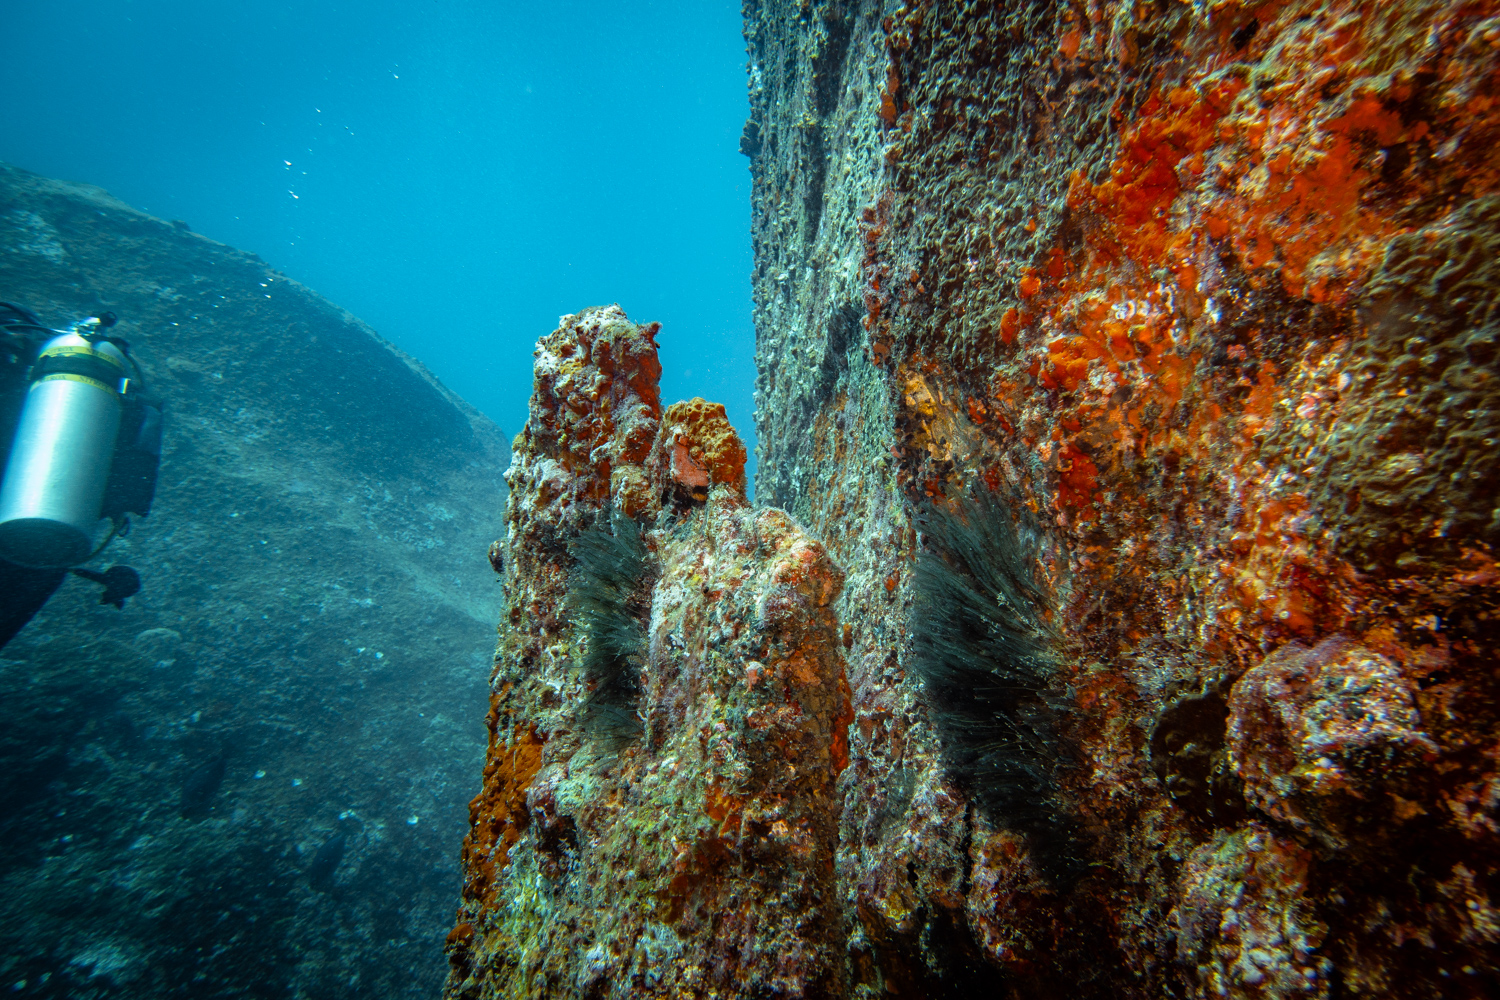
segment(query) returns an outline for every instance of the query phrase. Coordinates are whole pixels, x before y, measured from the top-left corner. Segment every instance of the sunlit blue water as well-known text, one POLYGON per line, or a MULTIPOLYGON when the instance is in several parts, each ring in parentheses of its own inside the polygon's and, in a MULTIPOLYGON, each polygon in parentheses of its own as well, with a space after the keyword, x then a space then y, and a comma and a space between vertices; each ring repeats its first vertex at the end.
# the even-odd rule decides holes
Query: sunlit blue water
MULTIPOLYGON (((36 174, 97 186, 183 231, 82 192, 0 168, 0 298, 33 306, 47 325, 64 326, 99 308, 115 308, 165 406, 155 507, 76 575, 53 570, 51 598, 0 652, 0 994, 78 1000, 172 997, 433 997, 446 974, 442 947, 461 888, 457 855, 483 768, 487 682, 502 591, 484 554, 503 533, 504 437, 454 403, 340 312, 259 265, 191 233, 249 252, 368 323, 512 435, 525 419, 534 343, 565 313, 618 301, 636 321, 659 320, 664 402, 699 395, 722 402, 753 452, 748 165, 737 149, 746 106, 739 4, 711 0, 675 3, 216 3, 65 1, 0 4, 0 160, 36 174), (107 570, 128 566, 140 591, 100 603, 107 570)), ((27 375, 5 355, 0 416, 13 422, 27 375)), ((6 600, 26 571, 0 561, 0 603, 6 600)))
POLYGON ((662 321, 663 400, 699 395, 726 403, 731 420, 752 446, 753 348, 750 321, 749 172, 736 147, 747 109, 739 3, 717 0, 524 3, 463 0, 415 4, 401 0, 210 3, 162 0, 53 0, 0 5, 6 57, 0 64, 0 159, 48 176, 94 184, 139 207, 259 256, 361 317, 513 434, 524 418, 533 343, 565 312, 618 301, 634 319, 662 321))

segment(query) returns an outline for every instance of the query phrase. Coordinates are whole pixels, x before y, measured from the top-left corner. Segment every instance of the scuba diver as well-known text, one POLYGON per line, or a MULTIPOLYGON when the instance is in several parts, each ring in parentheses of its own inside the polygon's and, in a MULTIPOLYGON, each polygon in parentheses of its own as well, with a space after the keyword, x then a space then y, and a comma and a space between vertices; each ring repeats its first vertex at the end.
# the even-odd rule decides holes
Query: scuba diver
POLYGON ((0 302, 0 503, 0 650, 14 637, 56 591, 69 572, 105 587, 99 603, 123 608, 125 600, 141 590, 139 573, 119 564, 101 572, 77 567, 97 557, 113 539, 129 532, 129 513, 147 516, 154 497, 160 458, 162 405, 146 394, 144 376, 126 341, 107 332, 117 322, 112 312, 87 318, 63 332, 45 326, 34 312, 14 303, 0 302), (106 518, 112 525, 102 542, 95 543, 97 527, 106 518))

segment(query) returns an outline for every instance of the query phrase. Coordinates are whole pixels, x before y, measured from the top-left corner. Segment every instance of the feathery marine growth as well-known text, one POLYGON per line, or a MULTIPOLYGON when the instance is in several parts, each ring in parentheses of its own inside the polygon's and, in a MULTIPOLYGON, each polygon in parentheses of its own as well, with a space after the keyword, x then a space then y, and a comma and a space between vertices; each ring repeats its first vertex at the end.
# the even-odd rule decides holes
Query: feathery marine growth
POLYGON ((1036 533, 1016 524, 1014 512, 993 492, 978 488, 966 497, 929 503, 918 518, 926 544, 916 562, 913 580, 915 599, 911 620, 912 650, 909 663, 923 681, 942 738, 945 761, 952 774, 996 824, 1027 832, 1046 873, 1065 880, 1076 875, 1080 864, 1070 824, 1057 799, 1057 771, 1067 764, 1068 752, 1057 731, 1058 698, 1053 690, 1058 636, 1048 617, 1048 593, 1036 580, 1036 533))
POLYGON ((590 691, 582 707, 585 728, 608 747, 616 749, 639 735, 643 726, 637 710, 640 693, 639 669, 645 648, 652 579, 650 558, 639 523, 617 512, 606 511, 600 525, 579 535, 569 548, 575 563, 570 575, 566 606, 586 637, 581 665, 588 679, 590 691))

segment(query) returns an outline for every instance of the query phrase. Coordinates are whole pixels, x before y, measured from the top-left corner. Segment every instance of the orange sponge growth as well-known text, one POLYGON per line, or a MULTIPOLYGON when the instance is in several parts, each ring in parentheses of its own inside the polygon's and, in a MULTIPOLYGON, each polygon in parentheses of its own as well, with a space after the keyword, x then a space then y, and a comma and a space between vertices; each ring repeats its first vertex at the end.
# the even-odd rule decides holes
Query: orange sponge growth
POLYGON ((461 850, 466 882, 463 891, 464 898, 489 905, 493 903, 496 875, 507 863, 509 851, 529 822, 525 802, 526 791, 540 767, 544 741, 533 728, 517 729, 508 744, 496 738, 494 728, 498 723, 498 712, 493 706, 490 714, 491 744, 485 769, 483 790, 470 803, 470 831, 461 850))
POLYGON ((713 484, 729 484, 744 493, 747 450, 728 420, 724 406, 696 397, 690 400, 673 404, 665 412, 661 428, 660 452, 669 459, 671 479, 691 489, 706 489, 713 484))
POLYGON ((1204 172, 1204 153, 1220 141, 1218 122, 1245 84, 1232 77, 1202 92, 1185 86, 1149 98, 1141 108, 1139 120, 1124 132, 1119 154, 1106 181, 1096 185, 1089 182, 1080 170, 1073 171, 1067 203, 1074 210, 1090 205, 1109 220, 1112 240, 1101 240, 1097 247, 1108 261, 1124 255, 1145 264, 1161 260, 1170 241, 1168 209, 1182 189, 1179 166, 1195 178, 1204 172))

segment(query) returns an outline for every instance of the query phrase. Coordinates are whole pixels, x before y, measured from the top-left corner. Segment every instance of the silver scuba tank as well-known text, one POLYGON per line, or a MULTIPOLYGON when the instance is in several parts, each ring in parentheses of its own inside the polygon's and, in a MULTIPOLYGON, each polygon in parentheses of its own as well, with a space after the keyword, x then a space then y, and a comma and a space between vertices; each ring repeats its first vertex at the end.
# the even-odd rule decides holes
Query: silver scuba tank
POLYGON ((85 560, 93 551, 121 417, 121 395, 128 385, 125 354, 108 341, 93 342, 73 331, 48 340, 31 372, 31 380, 0 490, 0 557, 27 567, 66 567, 85 560))

